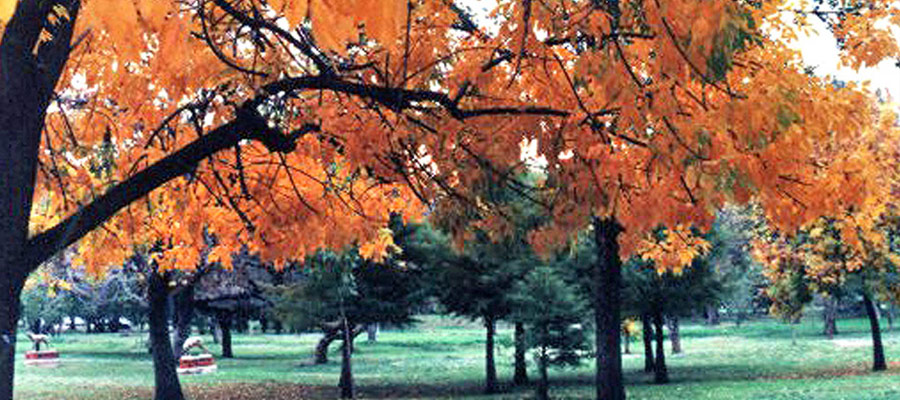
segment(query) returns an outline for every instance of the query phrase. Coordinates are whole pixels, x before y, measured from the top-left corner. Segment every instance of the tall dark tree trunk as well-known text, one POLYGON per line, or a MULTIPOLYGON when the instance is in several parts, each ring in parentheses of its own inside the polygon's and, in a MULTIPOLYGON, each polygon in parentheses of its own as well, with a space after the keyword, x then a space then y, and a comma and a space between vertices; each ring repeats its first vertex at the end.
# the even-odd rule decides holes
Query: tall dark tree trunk
POLYGON ((260 329, 261 333, 265 334, 267 331, 269 327, 269 322, 267 318, 265 316, 261 316, 259 319, 260 325, 260 329))
POLYGON ((21 1, 16 3, 15 12, 6 23, 0 44, 0 228, 0 325, 0 400, 12 400, 13 393, 17 327, 20 315, 20 295, 27 277, 38 265, 28 257, 28 228, 33 199, 40 143, 47 109, 69 54, 73 27, 78 14, 80 1, 68 0, 59 2, 21 1), (47 16, 57 4, 66 8, 69 16, 53 26, 46 24, 47 16), (49 32, 51 40, 41 41, 45 27, 49 32))
POLYGON ((627 332, 623 332, 624 340, 623 338, 624 344, 624 354, 631 354, 630 346, 631 344, 631 334, 627 332))
POLYGON ((173 355, 168 329, 167 303, 168 299, 167 287, 164 279, 154 271, 150 273, 148 288, 148 293, 150 309, 150 325, 151 347, 155 379, 155 400, 180 400, 184 399, 176 369, 176 360, 173 355))
POLYGON ((650 373, 655 370, 655 363, 653 349, 654 334, 650 314, 643 314, 641 318, 642 322, 642 328, 643 330, 642 335, 644 351, 645 355, 644 360, 644 373, 650 373))
POLYGON ((341 329, 343 342, 342 349, 342 355, 341 372, 339 384, 342 399, 353 399, 355 394, 354 385, 352 374, 352 366, 351 362, 352 358, 353 335, 351 327, 346 318, 342 318, 343 322, 343 329, 341 329))
POLYGON ((720 322, 720 315, 718 309, 718 305, 708 305, 705 307, 706 321, 707 325, 718 325, 720 322))
POLYGON ((494 354, 494 340, 496 324, 493 317, 485 316, 484 321, 486 332, 485 355, 485 369, 486 373, 485 380, 485 393, 490 394, 496 393, 497 389, 497 378, 494 354))
POLYGON ((182 290, 173 296, 174 326, 172 349, 175 359, 178 360, 182 356, 184 343, 191 334, 191 325, 194 315, 194 304, 193 300, 194 294, 194 285, 192 284, 182 288, 182 290))
POLYGON ((863 300, 867 315, 869 320, 873 344, 873 371, 879 371, 885 370, 887 369, 880 329, 878 315, 875 305, 868 293, 864 293, 863 300))
POLYGON ((217 322, 221 332, 222 358, 233 358, 231 328, 232 317, 230 312, 219 312, 217 316, 217 322))
POLYGON ((39 147, 46 110, 70 50, 71 35, 80 4, 76 1, 63 1, 58 4, 66 8, 70 17, 49 28, 52 39, 38 46, 48 13, 58 3, 31 1, 17 2, 14 14, 7 23, 0 46, 0 211, 0 281, 0 400, 11 400, 13 396, 15 348, 18 322, 20 315, 20 295, 27 276, 38 266, 26 256, 29 217, 31 212, 39 147))
MULTIPOLYGON (((0 283, 0 297, 2 301, 1 307, 3 312, 0 318, 0 367, 3 371, 0 381, 0 399, 12 400, 13 390, 15 347, 20 306, 19 299, 23 284, 19 284, 15 279, 8 276, 13 267, 4 263, 0 267, 4 268, 5 275, 0 283)), ((4 254, 0 254, 0 258, 6 258, 4 254)))
POLYGON ((514 355, 514 378, 513 380, 515 385, 524 385, 528 383, 526 357, 527 347, 524 324, 520 322, 516 322, 514 326, 514 344, 515 348, 514 355))
POLYGON ((542 347, 540 351, 541 351, 539 358, 539 373, 540 375, 538 384, 536 388, 536 400, 549 400, 549 388, 548 369, 549 359, 546 347, 542 347))
POLYGON ((673 354, 678 354, 682 352, 681 340, 680 335, 680 324, 678 316, 669 316, 666 321, 670 336, 671 346, 673 354))
POLYGON ((324 331, 324 334, 317 344, 315 349, 314 360, 315 364, 324 364, 328 362, 328 350, 332 342, 340 336, 341 330, 337 328, 329 328, 324 331))
POLYGON ((829 339, 833 339, 834 335, 838 333, 836 322, 837 318, 838 302, 837 298, 833 296, 826 296, 823 299, 824 310, 823 308, 823 317, 824 323, 823 334, 829 339))
POLYGON ((664 347, 664 334, 663 330, 664 324, 662 313, 657 310, 653 316, 653 322, 655 330, 656 342, 656 356, 654 374, 654 382, 658 384, 664 384, 669 382, 669 379, 665 360, 664 347))
POLYGON ((595 295, 594 307, 596 327, 596 392, 598 400, 625 400, 625 395, 622 367, 620 335, 621 313, 621 263, 617 238, 624 228, 613 218, 593 217, 594 235, 597 251, 597 264, 595 268, 595 295))

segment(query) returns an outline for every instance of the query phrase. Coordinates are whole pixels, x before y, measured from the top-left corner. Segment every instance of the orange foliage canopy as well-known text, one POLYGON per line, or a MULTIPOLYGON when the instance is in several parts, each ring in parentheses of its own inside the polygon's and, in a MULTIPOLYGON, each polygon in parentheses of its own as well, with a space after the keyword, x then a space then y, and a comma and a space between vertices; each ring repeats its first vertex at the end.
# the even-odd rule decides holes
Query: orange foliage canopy
MULTIPOLYGON (((87 232, 81 211, 106 201, 144 183, 162 184, 141 174, 161 165, 179 173, 160 190, 129 204, 101 229, 94 230, 80 246, 96 266, 120 259, 128 245, 165 238, 174 267, 191 268, 205 229, 215 233, 225 251, 246 243, 274 261, 299 257, 315 247, 373 242, 367 249, 387 247, 378 234, 389 211, 419 216, 424 201, 438 212, 477 213, 487 226, 501 226, 502 212, 481 201, 473 187, 486 169, 503 178, 539 168, 545 179, 524 189, 553 217, 551 225, 532 236, 536 246, 549 247, 589 224, 591 216, 614 217, 626 227, 621 251, 632 253, 656 226, 705 226, 714 208, 727 201, 758 200, 779 228, 794 229, 824 213, 864 203, 872 195, 865 183, 873 172, 866 158, 844 158, 847 149, 859 149, 858 135, 878 123, 878 113, 864 87, 839 88, 807 73, 787 41, 803 28, 806 11, 785 0, 748 3, 728 0, 502 1, 488 15, 478 19, 453 0, 85 0, 81 6, 54 8, 51 25, 76 21, 72 51, 48 117, 39 179, 46 225, 34 224, 34 242, 65 242, 65 227, 87 232), (536 143, 539 162, 522 161, 522 143, 536 143)), ((894 2, 874 0, 851 12, 828 14, 849 66, 869 65, 899 52, 885 34, 899 22, 894 2)))
MULTIPOLYGON (((896 114, 885 109, 880 123, 868 129, 861 131, 854 146, 845 149, 833 162, 843 166, 845 173, 862 175, 856 186, 844 189, 863 193, 863 199, 858 203, 834 210, 826 217, 814 220, 804 226, 801 235, 792 236, 784 232, 767 232, 754 242, 754 257, 765 266, 764 273, 772 285, 779 285, 801 274, 810 284, 812 291, 831 293, 845 282, 850 274, 864 274, 869 286, 880 290, 882 294, 896 297, 900 293, 900 289, 886 273, 895 271, 900 259, 892 248, 892 240, 896 239, 898 207, 896 192, 900 183, 897 166, 900 159, 900 129, 896 125, 896 114)), ((784 312, 775 306, 774 312, 784 312)))

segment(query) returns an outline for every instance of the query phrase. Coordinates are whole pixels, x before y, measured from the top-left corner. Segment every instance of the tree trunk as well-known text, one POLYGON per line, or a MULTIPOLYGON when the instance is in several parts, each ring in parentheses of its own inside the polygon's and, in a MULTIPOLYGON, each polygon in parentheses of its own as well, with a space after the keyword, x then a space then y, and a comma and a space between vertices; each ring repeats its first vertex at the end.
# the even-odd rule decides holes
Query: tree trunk
POLYGON ((194 305, 193 301, 194 291, 194 287, 192 283, 188 286, 183 288, 180 292, 173 296, 174 319, 173 324, 174 327, 172 349, 175 359, 179 360, 182 355, 184 342, 187 340, 191 333, 191 324, 194 314, 194 305))
POLYGON ((719 325, 720 321, 720 316, 717 305, 706 305, 706 323, 709 325, 719 325))
POLYGON ((668 374, 665 360, 664 347, 664 334, 663 330, 664 324, 663 318, 661 312, 656 311, 653 316, 656 340, 656 357, 654 375, 654 382, 658 384, 664 384, 669 382, 668 374))
POLYGON ((283 325, 280 320, 278 320, 276 319, 274 323, 274 329, 276 334, 281 334, 283 331, 283 325))
POLYGON ((368 343, 375 343, 377 340, 378 324, 376 323, 371 323, 366 325, 367 339, 368 343))
POLYGON ((595 268, 595 299, 594 304, 595 320, 597 332, 595 336, 596 346, 596 391, 598 400, 625 400, 620 342, 621 306, 621 263, 617 238, 624 228, 613 218, 594 217, 593 222, 597 256, 597 264, 595 268))
MULTIPOLYGON (((12 400, 13 390, 15 347, 20 306, 19 297, 23 285, 16 282, 9 275, 13 267, 4 263, 0 267, 4 268, 3 282, 0 282, 0 306, 3 311, 0 321, 0 368, 2 368, 2 379, 0 379, 0 399, 12 400)), ((0 253, 0 259, 8 257, 0 253)))
POLYGON ((0 325, 0 400, 12 400, 13 394, 17 327, 20 315, 20 295, 26 279, 37 266, 36 260, 31 260, 28 245, 28 228, 32 207, 40 144, 47 109, 69 54, 72 31, 78 15, 80 2, 68 0, 52 3, 37 1, 16 2, 14 14, 7 20, 0 44, 0 228, 0 325), (66 8, 69 18, 62 18, 54 27, 46 24, 47 15, 55 4, 66 8), (45 27, 50 34, 51 40, 42 40, 45 27))
POLYGON ((626 332, 623 332, 624 350, 624 354, 631 354, 630 345, 631 341, 631 337, 630 333, 626 332))
POLYGON ((220 312, 217 317, 218 326, 220 327, 221 333, 222 358, 233 358, 231 328, 231 314, 227 312, 220 312))
POLYGON ((680 337, 680 325, 679 320, 677 316, 670 316, 667 320, 667 327, 669 331, 672 350, 672 354, 678 354, 682 352, 681 342, 680 337))
POLYGON ((328 349, 331 343, 339 337, 341 330, 337 328, 327 329, 322 337, 317 344, 315 349, 314 360, 315 364, 324 364, 328 362, 328 349))
POLYGON ((343 342, 342 349, 342 355, 341 372, 339 384, 342 399, 354 399, 354 386, 352 374, 352 368, 351 364, 352 350, 353 335, 351 327, 346 318, 343 318, 343 329, 341 329, 343 342))
POLYGON ((548 367, 549 360, 546 347, 542 347, 539 359, 539 370, 540 376, 538 384, 536 388, 536 400, 549 400, 549 390, 548 367))
POLYGON ((515 322, 514 339, 514 344, 515 348, 514 357, 514 378, 513 380, 515 385, 525 385, 528 383, 526 358, 527 345, 526 341, 524 324, 520 322, 515 322))
POLYGON ((863 293, 863 300, 864 304, 870 324, 873 346, 873 370, 878 371, 887 370, 886 363, 878 317, 877 311, 875 307, 874 303, 868 293, 863 293))
POLYGON ((497 379, 495 362, 494 357, 494 339, 496 326, 493 318, 486 316, 484 320, 486 330, 485 359, 486 378, 485 385, 485 393, 490 394, 496 393, 497 389, 497 379))
POLYGON ((827 296, 823 298, 824 307, 823 312, 824 327, 823 334, 829 339, 833 339, 834 335, 838 333, 836 324, 838 304, 837 298, 833 296, 827 296))
POLYGON ((645 356, 644 359, 644 373, 650 373, 655 371, 655 365, 653 349, 653 342, 654 334, 650 316, 647 314, 643 314, 641 318, 643 327, 642 337, 645 356))
POLYGON ((150 307, 150 325, 151 349, 155 378, 155 400, 180 400, 184 399, 176 369, 176 360, 173 355, 168 332, 167 304, 168 298, 165 280, 153 270, 150 274, 148 292, 150 307))

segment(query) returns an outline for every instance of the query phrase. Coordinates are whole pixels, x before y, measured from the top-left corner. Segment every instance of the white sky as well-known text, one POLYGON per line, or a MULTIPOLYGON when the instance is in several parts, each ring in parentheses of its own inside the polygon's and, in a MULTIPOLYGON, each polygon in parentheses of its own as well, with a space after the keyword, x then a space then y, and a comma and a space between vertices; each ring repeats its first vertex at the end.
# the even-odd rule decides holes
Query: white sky
MULTIPOLYGON (((821 21, 814 17, 810 17, 809 21, 813 24, 818 34, 812 34, 808 36, 801 36, 795 47, 801 51, 805 63, 809 66, 813 66, 817 75, 822 76, 828 75, 843 81, 854 81, 858 82, 869 81, 873 91, 880 88, 887 89, 895 102, 900 101, 900 67, 894 65, 898 60, 887 60, 874 67, 868 67, 856 71, 850 68, 839 68, 839 57, 836 43, 834 38, 821 21)), ((895 31, 895 36, 900 43, 900 31, 895 31)))

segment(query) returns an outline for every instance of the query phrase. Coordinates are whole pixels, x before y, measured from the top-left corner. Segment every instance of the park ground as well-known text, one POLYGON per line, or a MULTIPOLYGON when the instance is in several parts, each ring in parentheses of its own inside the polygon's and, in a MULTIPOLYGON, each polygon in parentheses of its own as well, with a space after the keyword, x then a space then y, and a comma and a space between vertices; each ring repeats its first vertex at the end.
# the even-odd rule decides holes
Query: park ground
MULTIPOLYGON (((871 348, 867 321, 854 319, 839 321, 840 334, 830 341, 821 335, 821 321, 810 317, 794 327, 766 319, 739 326, 729 323, 713 327, 689 323, 682 327, 684 353, 667 356, 672 384, 653 385, 651 376, 641 372, 643 363, 641 340, 633 342, 630 355, 623 356, 628 399, 764 399, 867 400, 900 398, 900 328, 884 333, 889 370, 878 373, 870 373, 871 348)), ((501 394, 489 396, 482 395, 483 361, 483 330, 476 324, 445 317, 423 317, 423 323, 409 329, 380 332, 377 343, 367 343, 364 336, 359 338, 353 366, 360 398, 503 400, 531 398, 530 389, 515 389, 507 386, 512 374, 512 330, 499 330, 498 373, 507 385, 501 394)), ((218 359, 219 371, 208 375, 182 377, 183 385, 191 400, 332 399, 337 397, 336 385, 340 368, 338 346, 333 346, 329 365, 312 365, 311 355, 317 334, 291 335, 247 334, 234 336, 235 359, 218 359)), ((73 333, 54 338, 54 345, 61 353, 62 364, 55 368, 24 367, 21 347, 17 358, 16 399, 52 400, 118 400, 151 398, 152 389, 152 364, 144 346, 145 334, 87 334, 73 333)), ((580 368, 551 371, 551 396, 557 399, 592 399, 592 360, 586 360, 580 368)), ((210 349, 218 355, 219 346, 212 344, 210 349)), ((22 348, 29 342, 22 336, 22 348)))

